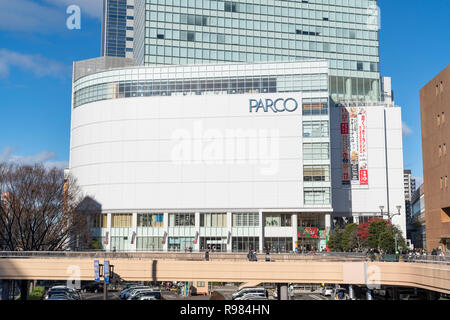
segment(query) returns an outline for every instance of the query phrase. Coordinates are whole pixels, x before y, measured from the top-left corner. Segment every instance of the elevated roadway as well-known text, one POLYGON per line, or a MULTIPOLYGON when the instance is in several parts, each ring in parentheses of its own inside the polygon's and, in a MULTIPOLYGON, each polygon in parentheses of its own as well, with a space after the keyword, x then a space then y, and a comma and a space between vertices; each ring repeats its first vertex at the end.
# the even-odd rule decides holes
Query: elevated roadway
POLYGON ((180 253, 176 254, 166 253, 143 254, 137 253, 30 253, 7 253, 0 256, 0 279, 29 280, 94 280, 94 260, 98 259, 100 263, 107 259, 114 268, 114 274, 121 279, 127 281, 149 281, 236 282, 255 285, 261 283, 293 283, 316 284, 322 283, 366 285, 403 286, 420 288, 450 294, 450 262, 392 262, 366 261, 365 257, 356 255, 342 256, 305 256, 289 254, 271 255, 271 261, 248 261, 245 254, 210 254, 210 261, 205 261, 203 253, 180 253))

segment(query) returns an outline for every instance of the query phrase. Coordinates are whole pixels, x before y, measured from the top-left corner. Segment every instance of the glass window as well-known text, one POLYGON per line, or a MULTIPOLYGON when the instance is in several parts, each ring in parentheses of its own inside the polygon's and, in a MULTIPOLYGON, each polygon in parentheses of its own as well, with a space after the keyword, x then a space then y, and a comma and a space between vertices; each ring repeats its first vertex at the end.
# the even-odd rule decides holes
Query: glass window
POLYGON ((203 227, 226 227, 226 217, 227 217, 226 213, 201 213, 200 216, 200 226, 203 227))
POLYGON ((290 227, 292 226, 291 221, 291 214, 266 214, 265 217, 265 226, 268 227, 290 227))
POLYGON ((112 228, 127 227, 132 227, 132 214, 112 214, 111 217, 111 226, 112 228))
POLYGON ((95 228, 106 228, 107 226, 107 214, 98 214, 91 216, 93 217, 92 222, 92 227, 95 228))
POLYGON ((329 158, 329 143, 303 143, 303 159, 306 160, 328 160, 329 158))
POLYGON ((304 190, 304 204, 307 205, 319 205, 330 204, 330 188, 309 188, 305 187, 304 190))
POLYGON ((137 226, 140 227, 163 227, 163 214, 138 214, 137 217, 137 226))
POLYGON ((328 130, 329 124, 328 120, 321 120, 319 121, 303 121, 303 137, 328 137, 329 129, 328 130))
POLYGON ((256 250, 256 252, 259 248, 259 237, 232 237, 232 251, 235 252, 247 252, 251 250, 256 250))
POLYGON ((136 247, 137 251, 162 251, 164 246, 162 243, 163 239, 163 237, 137 237, 136 240, 136 247))
POLYGON ((304 168, 304 181, 307 182, 329 182, 330 180, 330 173, 329 166, 325 165, 319 165, 313 166, 309 165, 305 165, 304 168))
POLYGON ((215 252, 213 251, 226 252, 227 250, 227 238, 225 237, 200 237, 200 251, 209 250, 215 252))
POLYGON ((233 213, 232 219, 233 225, 233 227, 252 227, 259 226, 259 213, 233 213))
POLYGON ((289 252, 293 251, 293 242, 292 238, 284 237, 265 237, 264 240, 264 251, 270 250, 268 251, 275 253, 285 252, 289 252))
POLYGON ((191 250, 193 246, 194 237, 169 237, 168 240, 168 250, 171 251, 191 251, 191 250))
POLYGON ((189 226, 195 226, 195 214, 193 213, 170 213, 169 216, 169 225, 170 227, 189 226))

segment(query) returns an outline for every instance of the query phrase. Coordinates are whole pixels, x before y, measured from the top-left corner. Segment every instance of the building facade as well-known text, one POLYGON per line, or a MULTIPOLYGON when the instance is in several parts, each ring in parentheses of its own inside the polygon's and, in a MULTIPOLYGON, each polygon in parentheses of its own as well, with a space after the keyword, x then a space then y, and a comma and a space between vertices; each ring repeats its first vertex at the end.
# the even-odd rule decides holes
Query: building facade
POLYGON ((101 55, 103 56, 114 57, 133 58, 134 19, 134 0, 103 0, 102 36, 101 55))
POLYGON ((426 243, 426 230, 425 207, 425 201, 424 186, 423 184, 413 193, 411 203, 411 215, 407 219, 407 233, 408 237, 415 248, 427 248, 426 243))
MULTIPOLYGON (((270 249, 274 251, 291 251, 295 248, 324 251, 334 216, 358 220, 380 215, 379 205, 394 208, 399 198, 404 202, 402 180, 401 109, 380 103, 368 106, 336 106, 329 98, 327 60, 291 62, 118 68, 77 77, 73 87, 70 169, 85 194, 94 198, 102 212, 93 221, 94 235, 106 249, 119 251, 186 250, 200 251, 209 247, 224 251, 241 251, 270 249)), ((393 222, 406 232, 399 215, 393 222)))
POLYGON ((448 147, 450 142, 450 127, 448 117, 450 113, 450 64, 432 80, 420 90, 422 139, 424 184, 425 200, 426 222, 427 250, 441 247, 443 250, 447 250, 450 243, 450 191, 448 178, 450 175, 450 156, 448 151, 448 147))
POLYGON ((235 1, 195 0, 172 0, 168 1, 154 0, 137 0, 135 4, 135 32, 134 53, 138 65, 163 65, 206 64, 228 62, 256 62, 325 59, 329 61, 329 90, 333 100, 372 101, 380 101, 379 32, 379 12, 376 0, 319 0, 295 1, 243 0, 235 1))
POLYGON ((412 211, 411 210, 412 201, 412 197, 416 189, 416 184, 415 179, 412 178, 411 174, 411 170, 404 170, 404 174, 403 177, 404 181, 405 199, 405 207, 407 220, 411 215, 412 211))

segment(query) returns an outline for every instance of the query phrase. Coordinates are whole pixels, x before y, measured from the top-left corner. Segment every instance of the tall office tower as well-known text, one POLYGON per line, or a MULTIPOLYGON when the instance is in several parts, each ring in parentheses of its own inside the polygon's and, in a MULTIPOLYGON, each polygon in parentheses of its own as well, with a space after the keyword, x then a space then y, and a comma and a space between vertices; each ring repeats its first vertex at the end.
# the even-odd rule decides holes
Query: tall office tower
POLYGON ((411 216, 411 206, 412 196, 416 188, 416 184, 415 181, 416 180, 411 177, 411 170, 404 170, 404 186, 405 200, 405 204, 406 216, 409 217, 411 216))
POLYGON ((184 64, 200 64, 222 62, 251 62, 284 61, 319 58, 328 60, 330 70, 329 85, 331 97, 335 101, 380 101, 379 39, 378 35, 379 13, 376 0, 318 0, 298 1, 241 0, 237 1, 189 0, 136 0, 135 9, 135 56, 138 65, 184 64))
POLYGON ((102 56, 133 58, 134 19, 134 0, 103 0, 103 11, 102 34, 102 56))
POLYGON ((450 175, 450 154, 448 150, 450 143, 450 124, 448 118, 450 114, 450 64, 420 90, 423 164, 425 201, 427 249, 431 250, 438 247, 448 251, 450 247, 450 184, 448 178, 450 175))

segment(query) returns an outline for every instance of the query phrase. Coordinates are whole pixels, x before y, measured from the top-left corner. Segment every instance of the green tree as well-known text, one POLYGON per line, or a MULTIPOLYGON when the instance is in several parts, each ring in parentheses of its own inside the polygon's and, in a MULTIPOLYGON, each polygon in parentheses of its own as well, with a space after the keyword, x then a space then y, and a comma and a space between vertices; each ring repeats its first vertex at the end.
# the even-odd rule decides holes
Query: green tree
POLYGON ((375 249, 382 250, 386 253, 395 253, 395 238, 397 238, 397 247, 399 251, 406 250, 406 242, 400 230, 395 226, 391 225, 389 221, 383 220, 379 220, 377 221, 372 221, 370 224, 368 229, 369 233, 368 240, 368 244, 369 248, 375 249))
POLYGON ((342 247, 344 251, 347 251, 356 249, 360 250, 364 248, 365 246, 366 241, 358 236, 358 230, 359 232, 358 224, 354 223, 351 223, 346 226, 343 232, 342 237, 342 247))
POLYGON ((343 251, 342 240, 344 231, 340 229, 336 229, 332 235, 330 235, 328 242, 328 246, 332 251, 339 252, 343 251))
POLYGON ((378 248, 384 252, 387 253, 394 253, 395 251, 395 240, 394 235, 392 231, 388 229, 386 229, 386 230, 380 233, 379 236, 378 248))
POLYGON ((387 231, 388 226, 388 222, 385 220, 381 220, 377 221, 373 221, 370 223, 368 231, 369 231, 368 242, 368 244, 369 248, 376 249, 380 250, 380 236, 386 231, 387 231))

